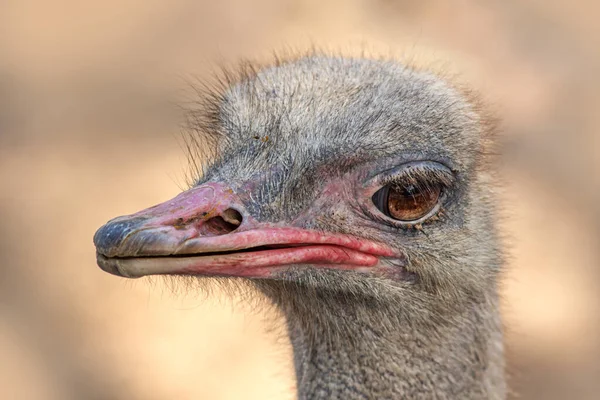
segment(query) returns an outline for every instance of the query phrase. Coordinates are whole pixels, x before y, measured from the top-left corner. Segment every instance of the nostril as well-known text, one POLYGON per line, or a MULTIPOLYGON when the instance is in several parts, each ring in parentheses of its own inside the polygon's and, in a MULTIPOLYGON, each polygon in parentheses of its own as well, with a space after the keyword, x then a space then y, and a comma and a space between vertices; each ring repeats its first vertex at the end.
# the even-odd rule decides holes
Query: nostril
POLYGON ((232 230, 240 226, 243 218, 241 214, 236 210, 235 209, 229 208, 222 212, 221 215, 224 221, 234 226, 235 226, 232 230))
POLYGON ((219 235, 230 233, 236 229, 240 226, 243 218, 241 214, 237 211, 233 209, 229 208, 221 213, 221 215, 209 219, 203 224, 202 228, 204 234, 219 235))

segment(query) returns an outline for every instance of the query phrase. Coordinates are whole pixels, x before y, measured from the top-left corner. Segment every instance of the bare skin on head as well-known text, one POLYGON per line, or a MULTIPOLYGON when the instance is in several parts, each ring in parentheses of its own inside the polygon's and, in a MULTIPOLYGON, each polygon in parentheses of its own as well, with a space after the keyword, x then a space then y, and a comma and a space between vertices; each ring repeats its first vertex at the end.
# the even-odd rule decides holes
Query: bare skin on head
POLYGON ((197 135, 209 135, 217 154, 191 189, 158 206, 109 221, 94 236, 100 268, 119 276, 134 277, 156 274, 188 274, 200 276, 229 276, 247 279, 275 303, 286 316, 294 353, 299 399, 504 399, 506 395, 501 324, 498 308, 497 280, 503 262, 497 236, 488 155, 491 127, 468 96, 432 74, 389 61, 311 55, 243 75, 209 97, 206 108, 196 113, 197 135))

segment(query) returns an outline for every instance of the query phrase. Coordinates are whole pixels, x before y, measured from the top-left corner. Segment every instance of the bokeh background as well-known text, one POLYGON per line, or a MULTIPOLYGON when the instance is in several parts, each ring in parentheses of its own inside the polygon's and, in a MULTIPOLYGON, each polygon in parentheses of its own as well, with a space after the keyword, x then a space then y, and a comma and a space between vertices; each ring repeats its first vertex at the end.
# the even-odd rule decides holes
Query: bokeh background
POLYGON ((510 246, 503 292, 512 398, 529 399, 600 399, 600 103, 600 44, 599 5, 592 1, 542 0, 437 1, 379 0, 178 0, 126 0, 80 1, 4 0, 0 2, 0 399, 119 399, 136 400, 189 399, 292 399, 294 386, 289 346, 272 327, 278 316, 254 313, 215 291, 210 297, 200 296, 191 289, 174 292, 162 279, 126 281, 101 272, 96 266, 92 237, 95 229, 111 217, 135 211, 176 195, 184 181, 186 162, 179 140, 178 117, 169 102, 185 75, 207 76, 213 65, 245 57, 262 59, 276 49, 291 51, 315 45, 334 50, 365 48, 372 52, 402 56, 461 73, 462 80, 481 90, 505 119, 503 169, 506 185, 502 195, 505 217, 502 226, 510 246))

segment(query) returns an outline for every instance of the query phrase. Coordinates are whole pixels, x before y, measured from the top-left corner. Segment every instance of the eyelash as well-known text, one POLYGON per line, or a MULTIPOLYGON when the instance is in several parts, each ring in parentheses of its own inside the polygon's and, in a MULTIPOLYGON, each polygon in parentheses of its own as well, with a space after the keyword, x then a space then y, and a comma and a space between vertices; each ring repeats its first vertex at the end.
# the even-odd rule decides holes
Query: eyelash
MULTIPOLYGON (((422 179, 418 180, 413 179, 409 180, 406 176, 401 175, 399 176, 392 176, 385 178, 381 183, 380 187, 389 186, 401 188, 413 185, 417 190, 426 190, 431 186, 430 182, 426 181, 422 179)), ((446 185, 440 183, 442 186, 442 190, 446 190, 446 185)))
POLYGON ((377 184, 381 187, 392 184, 400 186, 410 184, 415 185, 419 188, 425 188, 429 182, 435 182, 442 185, 443 188, 447 188, 451 186, 454 180, 451 172, 427 166, 410 166, 410 165, 393 174, 389 174, 382 177, 377 184), (421 185, 422 183, 426 183, 426 185, 421 185))

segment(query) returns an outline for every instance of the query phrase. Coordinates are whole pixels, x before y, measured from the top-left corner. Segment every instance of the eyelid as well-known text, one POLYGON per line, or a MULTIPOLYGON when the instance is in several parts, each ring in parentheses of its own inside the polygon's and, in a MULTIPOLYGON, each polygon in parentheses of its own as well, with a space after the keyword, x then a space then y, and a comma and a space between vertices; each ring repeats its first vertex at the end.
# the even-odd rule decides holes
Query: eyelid
POLYGON ((447 187, 449 187, 455 180, 454 173, 446 166, 437 162, 427 161, 417 161, 404 164, 387 170, 380 173, 366 182, 365 187, 370 189, 371 195, 382 187, 391 183, 406 181, 410 173, 413 173, 415 177, 425 181, 429 180, 438 182, 447 187), (429 175, 432 179, 427 179, 429 175))

